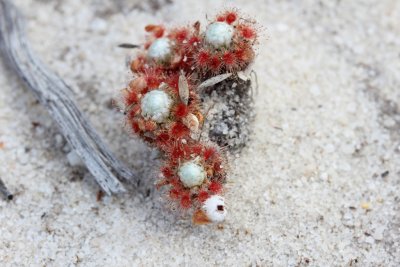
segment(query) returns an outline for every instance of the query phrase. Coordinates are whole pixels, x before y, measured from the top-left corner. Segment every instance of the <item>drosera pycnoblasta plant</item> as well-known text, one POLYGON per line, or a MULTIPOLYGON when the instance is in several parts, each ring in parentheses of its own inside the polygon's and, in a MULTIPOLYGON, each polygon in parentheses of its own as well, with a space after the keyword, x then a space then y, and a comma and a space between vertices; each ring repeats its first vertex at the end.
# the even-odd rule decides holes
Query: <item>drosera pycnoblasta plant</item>
POLYGON ((168 31, 163 25, 150 25, 146 26, 146 31, 150 33, 142 51, 138 55, 131 63, 131 69, 134 73, 139 74, 144 72, 149 69, 154 69, 167 73, 174 72, 182 70, 186 73, 194 73, 203 78, 208 78, 222 73, 231 72, 235 73, 244 69, 253 61, 255 55, 254 46, 257 42, 257 31, 255 21, 241 16, 236 9, 220 12, 206 27, 205 31, 201 33, 199 21, 191 25, 174 28, 168 31))
POLYGON ((193 214, 193 223, 200 224, 223 221, 227 212, 223 198, 224 186, 227 180, 227 159, 223 150, 214 143, 202 140, 200 133, 205 115, 200 103, 200 88, 216 83, 233 76, 246 69, 255 58, 254 46, 257 42, 257 33, 254 21, 242 17, 236 9, 222 11, 202 31, 200 23, 196 22, 191 25, 168 29, 163 25, 146 25, 145 30, 148 34, 145 44, 131 63, 131 70, 135 77, 123 91, 124 110, 127 123, 137 135, 150 145, 162 151, 164 163, 160 171, 162 178, 157 183, 157 188, 165 186, 169 189, 167 196, 183 210, 190 210, 193 214))

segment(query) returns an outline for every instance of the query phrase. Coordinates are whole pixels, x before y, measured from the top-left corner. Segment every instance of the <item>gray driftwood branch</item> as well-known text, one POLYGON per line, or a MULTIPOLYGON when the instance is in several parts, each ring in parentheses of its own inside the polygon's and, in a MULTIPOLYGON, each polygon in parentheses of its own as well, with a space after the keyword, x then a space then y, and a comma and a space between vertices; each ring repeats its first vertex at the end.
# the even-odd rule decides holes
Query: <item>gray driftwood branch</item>
POLYGON ((86 166, 103 190, 108 194, 124 192, 125 190, 119 178, 126 181, 137 178, 135 174, 115 157, 105 144, 92 126, 79 109, 75 103, 72 96, 72 91, 60 77, 46 67, 42 63, 31 50, 25 35, 21 16, 13 4, 8 0, 0 0, 0 48, 4 56, 8 61, 9 65, 36 96, 39 101, 48 111, 52 117, 57 123, 61 131, 71 146, 82 159, 86 166))

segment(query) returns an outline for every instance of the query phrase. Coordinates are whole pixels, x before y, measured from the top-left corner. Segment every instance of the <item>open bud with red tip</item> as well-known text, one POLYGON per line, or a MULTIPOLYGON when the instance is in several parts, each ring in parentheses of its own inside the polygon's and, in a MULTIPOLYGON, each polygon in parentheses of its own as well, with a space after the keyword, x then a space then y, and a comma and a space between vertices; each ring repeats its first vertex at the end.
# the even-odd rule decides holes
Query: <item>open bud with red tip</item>
POLYGON ((210 222, 215 223, 223 222, 227 213, 227 211, 224 198, 218 195, 214 195, 207 198, 204 202, 204 203, 200 209, 196 210, 193 217, 193 223, 198 225, 210 223, 210 222))

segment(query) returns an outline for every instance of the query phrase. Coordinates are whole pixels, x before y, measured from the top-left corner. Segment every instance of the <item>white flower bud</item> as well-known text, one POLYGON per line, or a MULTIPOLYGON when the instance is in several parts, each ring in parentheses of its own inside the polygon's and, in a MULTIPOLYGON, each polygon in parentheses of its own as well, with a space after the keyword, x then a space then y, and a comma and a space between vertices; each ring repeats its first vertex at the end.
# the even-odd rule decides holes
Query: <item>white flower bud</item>
POLYGON ((179 167, 178 174, 180 179, 184 186, 190 188, 192 187, 201 185, 206 177, 206 173, 203 166, 199 165, 196 161, 188 161, 183 164, 179 167))
POLYGON ((208 218, 211 222, 220 222, 224 221, 227 211, 225 205, 224 198, 218 195, 213 195, 206 200, 203 205, 202 208, 208 218))
POLYGON ((218 48, 224 46, 229 46, 231 43, 233 37, 234 29, 232 26, 224 22, 214 22, 207 27, 205 34, 205 38, 207 42, 216 48, 218 48))
POLYGON ((166 60, 171 54, 171 43, 169 39, 167 38, 159 38, 152 43, 148 50, 148 57, 157 60, 166 60))
POLYGON ((161 90, 152 90, 144 95, 141 101, 141 108, 143 117, 148 118, 156 122, 160 123, 164 121, 169 116, 172 103, 172 99, 168 94, 161 90))

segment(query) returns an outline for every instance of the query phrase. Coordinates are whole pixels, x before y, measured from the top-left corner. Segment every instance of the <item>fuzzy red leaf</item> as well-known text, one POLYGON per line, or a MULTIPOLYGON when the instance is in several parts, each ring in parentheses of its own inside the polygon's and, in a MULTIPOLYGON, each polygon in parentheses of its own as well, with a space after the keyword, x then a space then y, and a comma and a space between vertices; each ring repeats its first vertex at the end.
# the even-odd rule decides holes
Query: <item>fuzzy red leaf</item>
POLYGON ((222 190, 222 185, 218 182, 214 181, 212 182, 211 182, 208 188, 210 191, 217 194, 218 193, 222 190))

